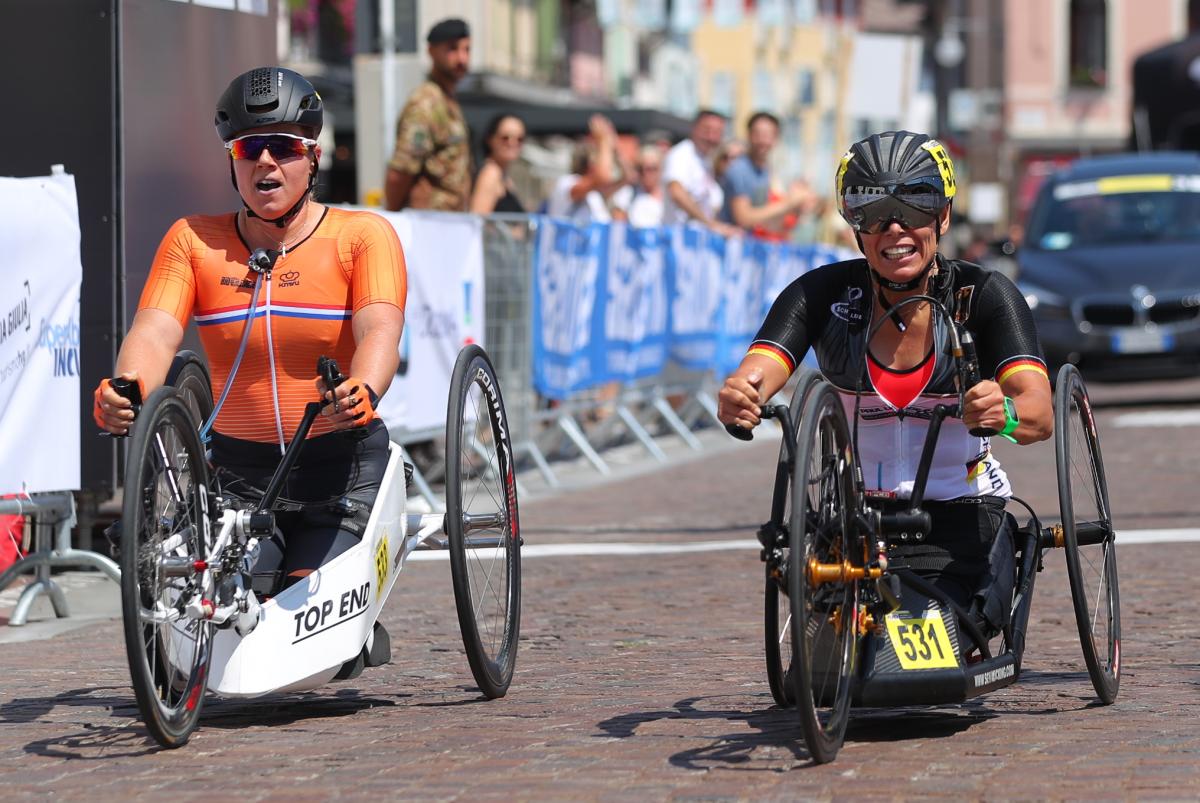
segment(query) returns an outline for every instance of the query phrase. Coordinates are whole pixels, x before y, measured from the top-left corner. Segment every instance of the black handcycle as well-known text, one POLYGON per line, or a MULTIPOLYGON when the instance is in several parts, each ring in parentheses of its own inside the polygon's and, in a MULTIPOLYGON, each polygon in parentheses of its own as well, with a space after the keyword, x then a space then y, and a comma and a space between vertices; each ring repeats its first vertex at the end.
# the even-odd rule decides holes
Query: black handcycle
MULTIPOLYGON (((891 555, 896 543, 923 538, 931 528, 923 497, 942 420, 960 415, 963 393, 979 379, 973 343, 933 297, 915 296, 899 304, 927 301, 946 321, 958 370, 958 403, 934 406, 909 504, 885 511, 865 494, 851 427, 838 391, 816 372, 803 373, 789 403, 763 406, 761 418, 777 418, 783 432, 768 522, 758 532, 765 569, 765 650, 768 682, 776 704, 796 710, 810 755, 817 764, 833 760, 843 742, 851 708, 959 703, 1016 682, 1020 672, 1036 576, 1048 550, 1063 549, 1083 656, 1097 697, 1104 705, 1115 701, 1120 681, 1120 615, 1115 540, 1099 437, 1085 384, 1077 368, 1067 363, 1058 373, 1054 390, 1054 427, 1060 523, 1046 527, 1024 501, 1031 519, 1015 533, 1015 574, 1009 622, 998 637, 990 641, 972 616, 944 592, 891 555)), ((746 440, 749 431, 731 425, 729 433, 746 440)))

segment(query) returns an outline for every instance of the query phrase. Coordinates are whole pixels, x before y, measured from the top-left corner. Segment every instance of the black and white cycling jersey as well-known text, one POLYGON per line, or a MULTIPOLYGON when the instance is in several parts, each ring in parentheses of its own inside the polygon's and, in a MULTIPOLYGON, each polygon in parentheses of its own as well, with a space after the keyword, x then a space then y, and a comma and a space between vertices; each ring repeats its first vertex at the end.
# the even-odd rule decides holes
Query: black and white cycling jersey
MULTIPOLYGON (((865 342, 877 299, 872 290, 865 258, 827 265, 804 274, 787 287, 777 299, 748 351, 772 357, 792 372, 811 347, 823 376, 839 390, 849 418, 854 416, 857 390, 863 392, 858 405, 858 448, 867 489, 904 498, 911 494, 932 407, 956 399, 955 368, 945 319, 935 314, 933 348, 920 364, 906 371, 892 371, 873 359, 865 342)), ((1007 277, 966 262, 939 259, 929 293, 943 302, 955 320, 971 332, 977 345, 981 376, 1000 382, 1024 369, 1047 373, 1031 313, 1023 296, 1007 277)), ((960 419, 945 419, 940 433, 926 489, 927 500, 946 500, 969 496, 1010 497, 1013 491, 999 461, 991 454, 989 438, 972 437, 960 419)))

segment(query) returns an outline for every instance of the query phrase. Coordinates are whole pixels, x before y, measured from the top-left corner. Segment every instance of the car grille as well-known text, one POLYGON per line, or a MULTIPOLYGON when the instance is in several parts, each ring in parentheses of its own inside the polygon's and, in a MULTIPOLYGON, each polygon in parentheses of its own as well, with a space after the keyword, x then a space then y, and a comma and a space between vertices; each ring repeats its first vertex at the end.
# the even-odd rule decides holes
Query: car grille
POLYGON ((1085 300, 1074 309, 1079 321, 1098 327, 1119 327, 1142 326, 1148 323, 1160 325, 1183 325, 1200 321, 1200 301, 1196 296, 1178 297, 1165 299, 1160 296, 1152 307, 1144 308, 1135 301, 1123 301, 1110 298, 1085 300))
POLYGON ((1187 304, 1182 301, 1177 300, 1166 302, 1161 302, 1152 307, 1148 311, 1149 320, 1159 324, 1183 323, 1195 320, 1200 316, 1200 307, 1187 304))
POLYGON ((1135 313, 1131 304, 1111 303, 1092 303, 1082 305, 1082 317, 1084 321, 1097 326, 1132 326, 1135 321, 1135 313))

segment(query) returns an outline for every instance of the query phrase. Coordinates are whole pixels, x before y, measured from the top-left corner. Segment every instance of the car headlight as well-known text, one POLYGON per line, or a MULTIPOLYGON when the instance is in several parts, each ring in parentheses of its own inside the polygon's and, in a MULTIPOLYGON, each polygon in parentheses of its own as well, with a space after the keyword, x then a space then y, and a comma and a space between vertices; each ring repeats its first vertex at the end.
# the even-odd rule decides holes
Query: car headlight
POLYGON ((1018 283, 1018 288, 1022 293, 1030 309, 1037 312, 1040 317, 1061 318, 1070 318, 1071 314, 1069 302, 1064 297, 1031 283, 1022 281, 1018 283))

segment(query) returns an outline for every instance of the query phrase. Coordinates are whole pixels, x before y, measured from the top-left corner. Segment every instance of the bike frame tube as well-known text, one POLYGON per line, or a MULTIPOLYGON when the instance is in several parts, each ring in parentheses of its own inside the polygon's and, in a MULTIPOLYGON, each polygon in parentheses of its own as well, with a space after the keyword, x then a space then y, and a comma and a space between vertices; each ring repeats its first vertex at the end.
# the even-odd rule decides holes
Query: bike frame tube
POLYGON ((270 481, 259 505, 259 510, 270 511, 278 497, 284 483, 294 464, 299 452, 316 417, 320 411, 322 405, 318 402, 310 402, 305 405, 303 417, 292 440, 288 445, 280 462, 270 481))

